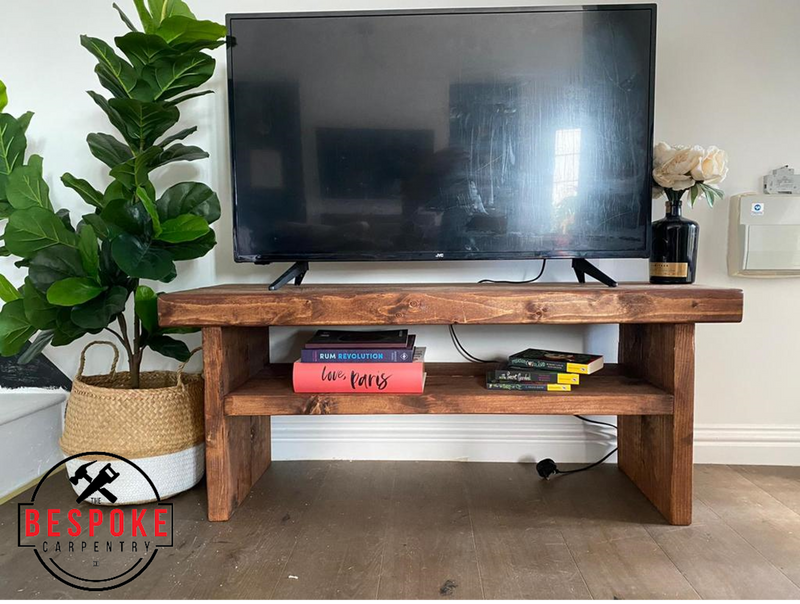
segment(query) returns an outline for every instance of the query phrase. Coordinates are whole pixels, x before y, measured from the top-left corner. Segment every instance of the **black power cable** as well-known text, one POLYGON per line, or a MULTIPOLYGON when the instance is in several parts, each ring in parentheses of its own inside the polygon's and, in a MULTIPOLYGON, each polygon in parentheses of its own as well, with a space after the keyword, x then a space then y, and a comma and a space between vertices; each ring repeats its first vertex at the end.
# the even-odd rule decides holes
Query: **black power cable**
POLYGON ((476 363, 491 363, 492 361, 481 359, 468 352, 461 343, 456 333, 454 325, 448 325, 449 328, 451 339, 457 351, 465 358, 471 362, 476 363))
POLYGON ((536 277, 526 280, 515 281, 509 280, 498 280, 484 279, 477 282, 480 284, 527 284, 532 283, 539 280, 543 275, 546 267, 547 259, 543 259, 540 271, 536 277))
MULTIPOLYGON (((549 458, 544 459, 537 463, 536 468, 539 475, 546 480, 553 475, 564 475, 577 473, 589 470, 600 465, 618 451, 618 447, 613 447, 615 448, 599 460, 589 465, 571 470, 559 470, 555 462, 549 458)), ((575 415, 576 418, 588 423, 610 427, 616 430, 617 426, 609 423, 590 419, 580 415, 575 415)))

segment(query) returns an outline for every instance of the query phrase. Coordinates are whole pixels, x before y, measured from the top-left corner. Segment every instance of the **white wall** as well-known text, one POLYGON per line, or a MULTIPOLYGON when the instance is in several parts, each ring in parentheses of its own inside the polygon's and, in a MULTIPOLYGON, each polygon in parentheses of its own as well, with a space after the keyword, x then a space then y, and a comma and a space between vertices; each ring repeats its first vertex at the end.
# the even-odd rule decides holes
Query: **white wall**
MULTIPOLYGON (((718 145, 730 153, 731 172, 723 188, 730 194, 759 188, 760 176, 784 163, 800 168, 800 79, 798 75, 800 3, 795 0, 662 0, 659 4, 656 116, 656 139, 683 144, 718 145)), ((699 282, 711 285, 740 287, 745 290, 745 319, 742 325, 698 326, 696 419, 698 427, 697 461, 731 462, 800 463, 800 389, 793 370, 800 355, 800 280, 749 280, 728 278, 725 267, 727 198, 714 209, 699 205, 689 214, 701 224, 699 282), (769 371, 788 370, 788 376, 771 378, 769 371)), ((87 132, 110 131, 104 117, 83 91, 97 88, 92 57, 79 46, 78 34, 87 33, 107 40, 126 31, 108 0, 8 0, 0 5, 5 49, 0 74, 9 87, 12 113, 34 110, 37 114, 30 130, 31 150, 43 154, 54 200, 61 206, 82 210, 80 200, 61 185, 57 178, 66 170, 100 184, 106 170, 91 157, 84 143, 87 132)), ((275 457, 338 457, 459 458, 512 460, 549 454, 577 460, 596 457, 607 437, 581 427, 571 418, 413 418, 389 425, 386 418, 290 418, 275 421, 275 457)), ((170 290, 227 282, 269 282, 285 268, 235 265, 232 260, 224 50, 218 50, 219 68, 211 84, 218 94, 195 100, 184 109, 184 120, 201 128, 191 141, 211 151, 212 159, 168 172, 159 185, 188 178, 206 181, 220 194, 226 212, 217 227, 220 244, 210 257, 184 265, 170 290)), ((520 279, 538 270, 538 263, 510 262, 315 265, 307 278, 309 283, 350 282, 472 281, 485 277, 520 279)), ((528 345, 589 349, 615 357, 616 328, 603 326, 589 328, 533 326, 527 328, 465 327, 458 330, 469 349, 478 356, 504 355, 528 345)), ((191 0, 190 4, 200 17, 223 21, 225 12, 326 10, 498 5, 516 4, 510 1, 298 0, 191 0)), ((451 346, 445 328, 418 328, 419 341, 429 347, 430 360, 461 360, 451 346)), ((645 260, 601 261, 602 268, 621 280, 647 280, 647 264, 645 260)), ((69 375, 75 372, 80 344, 50 352, 56 363, 69 375)), ((545 281, 572 281, 568 262, 550 262, 545 281)), ((289 344, 290 330, 274 330, 277 359, 289 344)), ((18 282, 20 276, 3 261, 0 270, 18 282)), ((149 356, 149 367, 162 365, 161 357, 149 356)), ((133 15, 132 2, 120 2, 133 15)))

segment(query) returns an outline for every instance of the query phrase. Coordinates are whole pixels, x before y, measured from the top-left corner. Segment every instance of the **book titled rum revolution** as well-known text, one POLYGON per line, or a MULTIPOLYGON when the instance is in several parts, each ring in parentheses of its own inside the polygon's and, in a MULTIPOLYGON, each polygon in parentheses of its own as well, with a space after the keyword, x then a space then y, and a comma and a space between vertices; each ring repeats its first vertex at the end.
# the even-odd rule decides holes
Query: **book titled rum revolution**
POLYGON ((294 391, 298 393, 373 393, 396 394, 419 394, 423 393, 426 374, 424 370, 424 347, 416 347, 413 360, 409 363, 389 363, 385 364, 367 363, 306 363, 302 361, 295 362, 293 368, 293 381, 294 391))
POLYGON ((509 366, 514 367, 531 368, 552 371, 588 375, 600 370, 604 363, 602 355, 594 355, 582 353, 573 353, 533 349, 528 349, 509 357, 509 366))
POLYGON ((580 375, 575 373, 568 373, 517 367, 505 366, 493 371, 487 372, 487 379, 494 381, 505 382, 528 383, 532 382, 537 383, 549 383, 578 385, 580 382, 580 375))
POLYGON ((414 354, 415 335, 409 335, 408 340, 408 346, 403 348, 304 348, 301 352, 301 361, 305 363, 408 363, 412 362, 414 354))

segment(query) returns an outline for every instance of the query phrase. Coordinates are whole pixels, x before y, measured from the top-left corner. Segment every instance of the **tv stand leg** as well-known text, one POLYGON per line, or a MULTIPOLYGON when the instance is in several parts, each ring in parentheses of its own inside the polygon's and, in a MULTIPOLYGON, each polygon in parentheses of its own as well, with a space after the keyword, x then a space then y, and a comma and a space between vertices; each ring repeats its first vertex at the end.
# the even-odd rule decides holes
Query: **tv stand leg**
POLYGON ((295 262, 288 270, 269 286, 269 291, 275 291, 287 284, 290 280, 295 279, 295 285, 300 285, 302 282, 305 275, 309 270, 309 266, 308 262, 295 262))
POLYGON ((206 474, 208 503, 208 520, 213 521, 227 521, 247 496, 253 486, 271 464, 271 424, 269 416, 226 416, 224 409, 225 396, 264 368, 269 362, 269 327, 208 327, 203 329, 203 344, 205 391, 206 474))
POLYGON ((674 396, 674 406, 672 415, 627 415, 618 417, 618 466, 656 507, 671 525, 690 525, 692 520, 693 425, 695 356, 695 324, 620 324, 619 361, 628 374, 644 379, 674 396))
POLYGON ((581 283, 585 283, 585 276, 588 275, 593 278, 609 287, 617 287, 618 283, 584 258, 577 258, 572 260, 572 267, 580 284, 581 283))

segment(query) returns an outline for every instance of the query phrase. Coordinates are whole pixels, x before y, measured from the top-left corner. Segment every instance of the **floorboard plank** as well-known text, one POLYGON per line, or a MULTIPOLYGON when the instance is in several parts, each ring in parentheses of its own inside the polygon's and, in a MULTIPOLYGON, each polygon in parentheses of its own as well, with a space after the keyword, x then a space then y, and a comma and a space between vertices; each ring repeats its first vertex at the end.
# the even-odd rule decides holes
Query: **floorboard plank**
POLYGON ((648 531, 688 580, 703 599, 800 599, 800 591, 793 583, 699 499, 695 498, 693 525, 686 527, 648 526, 648 531))
POLYGON ((559 526, 581 573, 594 599, 698 599, 698 594, 648 533, 644 524, 665 524, 665 521, 630 480, 613 465, 605 465, 581 474, 558 476, 544 483, 543 493, 547 504, 545 513, 559 526))
POLYGON ((795 512, 800 515, 800 467, 772 466, 731 466, 750 481, 771 495, 776 499, 795 512))
POLYGON ((486 597, 492 599, 589 599, 591 595, 567 547, 561 532, 547 516, 538 476, 530 471, 530 465, 474 463, 460 465, 467 486, 469 509, 474 531, 480 574, 486 597))
POLYGON ((800 517, 777 499, 759 487, 732 468, 725 466, 698 466, 695 479, 695 496, 700 499, 761 554, 782 572, 796 585, 800 585, 800 517))
MULTIPOLYGON (((204 519, 192 521, 175 532, 180 541, 179 547, 168 550, 168 558, 148 571, 148 581, 134 582, 115 595, 132 598, 145 597, 173 599, 268 598, 282 574, 299 534, 308 523, 305 517, 319 493, 330 467, 329 462, 275 462, 256 484, 246 500, 229 521, 222 523, 210 523, 204 519)), ((179 518, 183 505, 174 512, 179 518)))
POLYGON ((397 463, 396 476, 378 595, 379 599, 438 599, 445 595, 450 599, 479 599, 483 597, 465 487, 458 463, 426 462, 397 463))
POLYGON ((381 561, 389 513, 394 475, 394 463, 346 462, 332 465, 318 499, 304 517, 305 527, 270 597, 278 599, 374 599, 377 593, 381 561))

